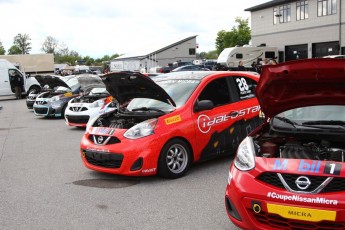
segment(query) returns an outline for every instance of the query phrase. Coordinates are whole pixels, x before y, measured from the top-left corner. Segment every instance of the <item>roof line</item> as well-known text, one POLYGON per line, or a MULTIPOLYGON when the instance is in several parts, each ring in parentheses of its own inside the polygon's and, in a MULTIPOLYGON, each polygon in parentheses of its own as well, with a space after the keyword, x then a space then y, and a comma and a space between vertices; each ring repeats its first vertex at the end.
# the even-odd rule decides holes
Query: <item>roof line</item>
POLYGON ((269 8, 273 6, 275 6, 288 3, 292 2, 296 2, 298 0, 273 0, 262 4, 245 9, 244 11, 248 11, 253 12, 251 11, 256 11, 269 8))

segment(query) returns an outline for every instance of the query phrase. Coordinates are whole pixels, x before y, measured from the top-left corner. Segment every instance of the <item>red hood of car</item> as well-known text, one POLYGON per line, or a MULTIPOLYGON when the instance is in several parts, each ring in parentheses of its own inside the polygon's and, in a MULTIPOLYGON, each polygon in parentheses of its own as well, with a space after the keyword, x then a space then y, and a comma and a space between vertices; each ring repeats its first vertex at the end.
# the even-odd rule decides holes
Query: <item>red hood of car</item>
POLYGON ((345 105, 345 59, 332 59, 318 58, 316 59, 307 59, 287 62, 276 65, 271 65, 263 66, 259 81, 256 90, 256 94, 262 110, 266 117, 272 117, 284 111, 300 107, 328 104, 339 105, 345 105))

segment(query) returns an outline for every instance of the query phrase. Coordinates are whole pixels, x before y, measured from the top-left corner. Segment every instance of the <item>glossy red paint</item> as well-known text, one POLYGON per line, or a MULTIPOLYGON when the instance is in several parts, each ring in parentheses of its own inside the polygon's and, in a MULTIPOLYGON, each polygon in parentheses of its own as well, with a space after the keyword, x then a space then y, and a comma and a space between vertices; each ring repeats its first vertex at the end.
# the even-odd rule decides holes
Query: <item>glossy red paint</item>
MULTIPOLYGON (((170 178, 176 178, 184 175, 191 163, 212 158, 226 154, 234 154, 239 141, 262 122, 258 117, 260 108, 254 94, 254 89, 259 78, 257 74, 248 72, 201 72, 170 73, 159 77, 163 81, 177 81, 173 84, 180 82, 200 81, 190 95, 183 104, 176 107, 170 112, 157 116, 155 125, 152 134, 138 139, 130 139, 124 136, 128 129, 112 128, 108 126, 96 127, 90 127, 86 132, 81 141, 81 154, 84 165, 90 169, 106 173, 134 176, 147 176, 157 174, 170 178), (188 151, 188 163, 185 170, 174 173, 163 171, 165 159, 161 159, 164 151, 173 143, 180 149, 188 151), (214 107, 199 111, 195 109, 198 99, 218 100, 213 98, 213 94, 216 95, 216 91, 208 90, 212 95, 201 95, 210 85, 222 80, 226 82, 231 103, 226 103, 222 105, 214 105, 214 107), (113 144, 99 145, 95 139, 100 137, 105 138, 110 137, 115 140, 113 144), (118 165, 115 165, 114 161, 118 161, 118 165)), ((107 91, 111 92, 118 92, 113 83, 113 88, 107 91)), ((165 95, 163 101, 169 101, 165 95)), ((129 98, 122 97, 124 102, 129 98)), ((147 79, 144 84, 148 84, 147 79)), ((174 101, 177 98, 173 96, 174 101)))
POLYGON ((313 126, 306 120, 300 123, 295 120, 282 120, 286 125, 279 127, 274 122, 275 116, 290 109, 318 105, 345 105, 345 60, 330 61, 323 59, 311 59, 283 63, 276 66, 265 66, 261 75, 256 92, 264 113, 267 117, 267 122, 257 128, 241 143, 234 160, 230 167, 228 181, 225 193, 225 204, 228 217, 234 224, 243 229, 271 230, 276 229, 286 230, 295 229, 345 229, 345 166, 344 162, 345 150, 343 120, 334 121, 326 119, 318 122, 313 126))

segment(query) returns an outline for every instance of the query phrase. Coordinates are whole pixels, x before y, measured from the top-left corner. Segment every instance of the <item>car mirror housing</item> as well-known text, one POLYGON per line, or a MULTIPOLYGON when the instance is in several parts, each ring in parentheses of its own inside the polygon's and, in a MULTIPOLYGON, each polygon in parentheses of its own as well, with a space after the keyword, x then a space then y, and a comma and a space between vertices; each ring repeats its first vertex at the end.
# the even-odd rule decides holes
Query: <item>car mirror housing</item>
POLYGON ((197 101, 194 106, 194 112, 198 112, 206 110, 210 110, 214 108, 214 103, 210 100, 204 100, 200 101, 197 101))

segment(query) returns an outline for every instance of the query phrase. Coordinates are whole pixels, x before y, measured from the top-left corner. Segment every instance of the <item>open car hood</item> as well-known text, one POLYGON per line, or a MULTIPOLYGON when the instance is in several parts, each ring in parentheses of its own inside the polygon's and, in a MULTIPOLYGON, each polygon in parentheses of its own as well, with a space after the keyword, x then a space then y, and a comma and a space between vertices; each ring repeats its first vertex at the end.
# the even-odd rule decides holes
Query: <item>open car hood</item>
POLYGON ((45 76, 40 75, 36 75, 35 78, 38 81, 42 88, 47 85, 48 85, 50 89, 54 89, 55 87, 62 86, 70 89, 70 88, 61 78, 61 77, 49 75, 43 75, 45 76))
POLYGON ((106 86, 107 91, 121 104, 129 101, 135 98, 146 98, 158 100, 172 105, 176 107, 176 105, 172 98, 168 95, 166 91, 158 85, 150 78, 140 73, 128 72, 116 72, 114 73, 107 74, 101 77, 103 81, 106 86))
POLYGON ((300 107, 328 104, 339 105, 345 105, 345 59, 332 59, 318 58, 316 59, 307 59, 287 62, 276 65, 271 65, 263 66, 262 72, 256 90, 256 94, 264 114, 268 117, 272 117, 284 111, 300 107))
POLYGON ((81 86, 81 90, 83 90, 84 94, 88 94, 93 88, 105 88, 105 85, 102 80, 98 75, 87 74, 83 74, 78 76, 78 81, 81 86))

